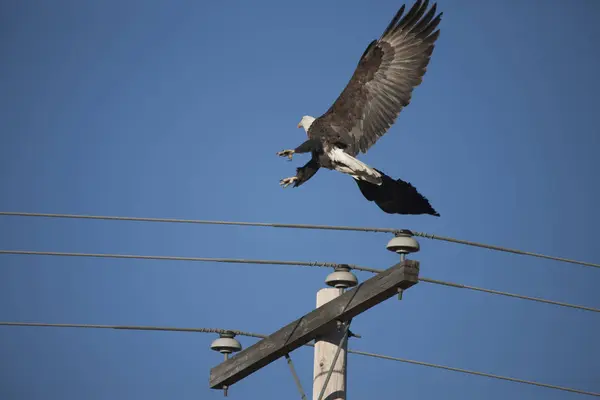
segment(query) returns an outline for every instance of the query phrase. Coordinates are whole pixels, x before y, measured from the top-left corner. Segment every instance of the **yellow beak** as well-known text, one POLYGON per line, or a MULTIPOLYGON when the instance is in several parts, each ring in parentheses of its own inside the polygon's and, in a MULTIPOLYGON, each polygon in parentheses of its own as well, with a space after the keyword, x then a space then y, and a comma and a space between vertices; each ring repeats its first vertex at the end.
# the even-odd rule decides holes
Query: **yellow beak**
POLYGON ((298 123, 297 127, 300 128, 302 127, 301 123, 298 123))

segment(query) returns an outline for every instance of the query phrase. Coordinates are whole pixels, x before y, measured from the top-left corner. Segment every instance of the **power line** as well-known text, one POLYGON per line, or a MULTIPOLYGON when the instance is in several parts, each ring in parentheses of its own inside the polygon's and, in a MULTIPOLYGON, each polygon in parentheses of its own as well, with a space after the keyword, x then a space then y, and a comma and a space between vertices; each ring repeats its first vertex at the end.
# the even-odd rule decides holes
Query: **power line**
POLYGON ((600 264, 575 260, 566 258, 552 256, 531 252, 514 249, 498 246, 457 239, 420 232, 411 232, 416 236, 443 241, 477 247, 498 251, 511 253, 547 259, 557 261, 576 264, 591 267, 600 268, 600 264))
POLYGON ((387 233, 395 233, 401 231, 397 229, 387 228, 370 228, 342 226, 315 225, 307 224, 292 224, 251 222, 229 221, 206 220, 188 219, 162 218, 140 217, 106 216, 68 214, 46 213, 34 213, 12 212, 0 212, 0 215, 9 216, 34 217, 62 218, 75 219, 115 220, 120 221, 154 222, 171 223, 203 224, 212 225, 224 225, 281 228, 329 230, 370 232, 387 233))
MULTIPOLYGON (((392 228, 382 228, 339 226, 304 224, 293 224, 228 221, 207 220, 160 218, 109 216, 82 215, 70 214, 44 213, 0 212, 0 215, 9 216, 34 217, 83 219, 151 222, 223 225, 266 227, 302 229, 331 230, 342 231, 374 232, 379 233, 391 233, 396 234, 403 230, 392 228)), ((600 264, 559 257, 552 256, 509 248, 442 236, 421 232, 417 232, 412 231, 413 235, 433 240, 437 240, 498 251, 541 258, 596 268, 600 268, 600 264)))
POLYGON ((473 286, 438 280, 427 278, 419 278, 419 281, 439 285, 482 292, 497 295, 516 298, 523 300, 532 301, 553 305, 570 308, 600 313, 600 309, 591 307, 578 305, 535 297, 527 296, 508 292, 489 289, 473 286))
POLYGON ((256 264, 279 265, 318 267, 334 267, 339 265, 335 263, 317 262, 287 261, 279 260, 268 260, 224 258, 191 257, 171 256, 157 256, 139 255, 117 254, 95 253, 56 252, 20 250, 0 250, 0 254, 25 255, 63 256, 70 257, 112 258, 121 259, 165 260, 172 261, 212 262, 229 263, 256 264))
POLYGON ((492 294, 516 298, 529 301, 533 301, 543 303, 565 307, 589 311, 596 312, 600 312, 600 309, 596 308, 555 301, 541 298, 522 295, 501 291, 489 289, 481 288, 473 286, 448 282, 426 278, 419 278, 419 281, 435 284, 476 291, 492 294))
POLYGON ((436 364, 389 356, 366 352, 353 350, 348 350, 349 353, 371 357, 418 365, 441 369, 473 375, 514 382, 524 384, 564 391, 593 396, 600 397, 600 393, 580 390, 561 386, 553 385, 532 381, 515 378, 499 375, 452 367, 436 364))
POLYGON ((78 324, 59 324, 45 323, 23 322, 0 322, 0 326, 16 326, 39 327, 79 328, 98 329, 132 330, 155 331, 191 332, 196 333, 215 333, 220 334, 230 332, 236 335, 260 338, 265 338, 265 335, 242 331, 211 328, 183 328, 171 327, 149 326, 119 325, 78 324))
MULTIPOLYGON (((78 328, 105 329, 130 330, 159 331, 189 332, 202 333, 220 333, 231 332, 241 336, 246 336, 258 338, 266 338, 267 335, 252 333, 243 331, 209 328, 185 328, 169 327, 147 326, 107 325, 77 324, 59 324, 43 323, 21 322, 0 322, 0 326, 12 326, 78 328)), ((533 381, 486 373, 476 371, 419 361, 396 357, 361 351, 348 349, 347 352, 353 354, 423 366, 442 369, 467 374, 508 381, 535 386, 593 396, 600 397, 600 393, 592 392, 533 381)), ((314 344, 309 343, 304 346, 314 347, 314 344)))
MULTIPOLYGON (((600 312, 600 309, 596 308, 549 300, 541 298, 516 294, 508 292, 483 288, 467 285, 445 281, 422 277, 419 277, 419 281, 439 285, 482 292, 492 294, 516 298, 524 300, 538 302, 588 311, 596 312, 600 312)), ((345 264, 354 269, 377 274, 382 272, 384 270, 380 269, 345 264)))
MULTIPOLYGON (((337 266, 345 265, 355 270, 374 273, 379 273, 384 270, 350 264, 345 264, 326 262, 316 262, 273 260, 246 259, 224 258, 192 257, 164 256, 131 255, 119 254, 93 253, 52 252, 21 250, 0 250, 0 254, 25 255, 60 256, 77 257, 107 258, 126 259, 160 260, 179 261, 208 262, 275 265, 318 267, 329 267, 333 268, 337 266)), ((596 308, 578 305, 522 295, 501 291, 476 287, 457 283, 432 279, 423 277, 418 281, 439 285, 482 292, 532 301, 565 307, 600 313, 600 309, 596 308)))

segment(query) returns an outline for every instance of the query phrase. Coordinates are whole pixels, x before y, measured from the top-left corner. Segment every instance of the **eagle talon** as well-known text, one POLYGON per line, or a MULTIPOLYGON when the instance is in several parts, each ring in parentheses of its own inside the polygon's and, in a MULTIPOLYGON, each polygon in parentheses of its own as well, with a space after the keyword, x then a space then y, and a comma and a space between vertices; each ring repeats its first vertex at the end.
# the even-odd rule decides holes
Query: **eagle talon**
POLYGON ((299 180, 297 176, 294 176, 292 177, 285 178, 280 180, 280 185, 284 188, 288 187, 291 184, 299 180))
POLYGON ((288 157, 289 161, 291 161, 294 153, 296 152, 293 150, 283 150, 279 152, 277 152, 278 157, 279 156, 284 157, 288 157))

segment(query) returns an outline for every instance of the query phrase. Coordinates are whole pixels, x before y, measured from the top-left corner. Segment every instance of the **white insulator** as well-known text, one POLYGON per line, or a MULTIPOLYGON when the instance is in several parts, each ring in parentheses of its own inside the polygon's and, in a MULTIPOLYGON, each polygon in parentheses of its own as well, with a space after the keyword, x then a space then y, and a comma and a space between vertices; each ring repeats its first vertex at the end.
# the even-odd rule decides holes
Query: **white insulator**
POLYGON ((341 265, 334 268, 336 270, 328 275, 325 281, 327 285, 337 288, 347 288, 356 286, 358 284, 358 280, 356 276, 351 272, 349 266, 341 265))
POLYGON ((211 344, 211 349, 219 352, 223 354, 229 354, 240 351, 242 347, 239 341, 235 338, 235 334, 228 332, 224 333, 221 333, 219 338, 215 340, 211 344))
POLYGON ((409 231, 402 231, 398 233, 397 232, 396 236, 389 241, 386 247, 389 251, 395 252, 399 254, 407 254, 417 252, 421 249, 420 248, 419 243, 412 237, 412 233, 409 231))

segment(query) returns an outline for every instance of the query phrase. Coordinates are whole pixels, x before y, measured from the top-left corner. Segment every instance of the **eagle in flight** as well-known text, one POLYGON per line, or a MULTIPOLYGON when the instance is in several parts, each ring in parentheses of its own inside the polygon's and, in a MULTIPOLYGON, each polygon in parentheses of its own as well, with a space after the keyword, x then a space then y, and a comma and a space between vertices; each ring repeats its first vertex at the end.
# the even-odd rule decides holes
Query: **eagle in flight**
POLYGON ((411 184, 400 179, 395 180, 378 170, 367 165, 356 158, 359 153, 364 153, 384 135, 394 123, 402 109, 410 103, 413 89, 421 83, 440 32, 437 27, 441 20, 442 13, 436 14, 437 3, 427 11, 429 0, 418 0, 405 15, 405 4, 401 7, 378 40, 373 40, 364 51, 348 84, 330 108, 318 118, 303 116, 297 128, 304 128, 309 139, 294 149, 279 151, 277 155, 291 159, 294 153, 311 153, 312 157, 308 163, 297 169, 296 175, 279 181, 282 187, 298 187, 310 179, 321 167, 347 174, 353 177, 365 199, 376 203, 384 212, 392 214, 426 214, 439 216, 427 199, 416 190, 411 184))

